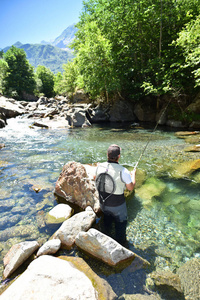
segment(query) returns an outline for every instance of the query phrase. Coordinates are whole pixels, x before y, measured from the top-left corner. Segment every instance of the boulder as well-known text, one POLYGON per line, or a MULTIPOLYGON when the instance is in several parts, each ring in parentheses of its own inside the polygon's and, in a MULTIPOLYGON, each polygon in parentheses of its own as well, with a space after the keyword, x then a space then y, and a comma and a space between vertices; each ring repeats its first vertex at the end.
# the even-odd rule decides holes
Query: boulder
POLYGON ((109 284, 108 284, 107 280, 105 280, 97 275, 83 259, 79 257, 61 256, 59 258, 63 259, 70 262, 80 271, 87 275, 88 278, 92 281, 93 285, 97 291, 99 300, 111 300, 118 299, 116 295, 109 284))
POLYGON ((69 123, 70 126, 73 127, 86 127, 91 126, 91 124, 88 119, 87 117, 87 113, 90 106, 91 105, 74 105, 70 107, 69 107, 67 111, 66 112, 66 118, 69 123))
POLYGON ((42 255, 47 255, 54 254, 60 249, 61 245, 61 241, 58 239, 55 239, 47 241, 44 245, 41 246, 43 247, 40 247, 36 255, 38 257, 42 255))
POLYGON ((109 117, 110 122, 131 122, 136 120, 136 118, 134 114, 131 106, 129 102, 118 100, 112 106, 110 110, 110 119, 109 117))
POLYGON ((182 288, 184 293, 185 299, 192 300, 199 300, 200 298, 200 259, 198 258, 193 258, 184 264, 178 269, 177 273, 180 278, 182 288))
POLYGON ((31 125, 34 126, 48 129, 49 128, 48 125, 47 125, 43 123, 35 122, 31 125))
POLYGON ((152 105, 137 103, 134 108, 134 113, 138 120, 143 122, 155 122, 156 118, 156 110, 152 108, 152 105))
POLYGON ((105 109, 98 105, 98 106, 93 109, 89 109, 88 112, 88 118, 91 123, 95 123, 108 122, 110 117, 109 112, 108 113, 109 108, 105 108, 105 109))
POLYGON ((23 242, 13 245, 9 251, 6 255, 3 260, 4 266, 4 270, 3 275, 5 279, 7 278, 20 266, 39 248, 39 246, 38 242, 34 241, 27 241, 23 242))
POLYGON ((199 131, 177 131, 179 132, 175 132, 175 136, 182 138, 184 138, 188 136, 191 136, 199 134, 199 131))
POLYGON ((61 223, 70 218, 73 212, 73 210, 69 205, 62 203, 61 203, 57 205, 47 213, 46 219, 46 223, 49 224, 54 224, 61 223))
POLYGON ((0 113, 2 113, 7 117, 5 118, 10 118, 15 117, 19 115, 22 115, 25 111, 23 106, 17 101, 13 99, 9 99, 3 96, 0 96, 0 113))
POLYGON ((54 299, 66 299, 95 300, 99 299, 98 294, 89 278, 82 272, 73 266, 72 263, 65 261, 61 259, 46 255, 44 255, 34 260, 31 264, 30 264, 25 272, 13 282, 1 296, 1 300, 15 299, 16 300, 39 299, 45 300, 54 299))
POLYGON ((99 198, 98 193, 96 189, 95 182, 89 178, 85 168, 81 163, 71 161, 64 165, 63 169, 56 183, 55 189, 54 193, 59 196, 62 197, 68 201, 75 204, 84 209, 88 206, 91 206, 94 211, 98 212, 100 208, 99 202, 99 198))
POLYGON ((148 262, 141 258, 131 251, 125 248, 113 239, 93 228, 92 228, 87 232, 80 232, 76 237, 75 242, 77 246, 93 256, 99 259, 112 266, 115 266, 121 262, 127 261, 128 260, 133 261, 136 257, 139 258, 141 264, 147 265, 149 263, 148 262))
POLYGON ((57 238, 61 240, 62 247, 68 249, 70 249, 73 245, 75 243, 75 239, 79 232, 83 231, 87 231, 92 225, 96 219, 96 215, 93 210, 89 207, 88 208, 87 206, 86 211, 78 213, 73 216, 69 219, 63 222, 63 223, 59 229, 53 234, 52 238, 57 238))

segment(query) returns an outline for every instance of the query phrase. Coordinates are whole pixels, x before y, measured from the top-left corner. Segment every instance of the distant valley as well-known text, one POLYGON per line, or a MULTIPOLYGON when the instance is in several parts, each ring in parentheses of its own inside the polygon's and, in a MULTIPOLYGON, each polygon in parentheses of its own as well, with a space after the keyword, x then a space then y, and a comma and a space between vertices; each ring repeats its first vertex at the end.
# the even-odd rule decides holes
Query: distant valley
MULTIPOLYGON (((22 49, 26 52, 27 58, 32 66, 37 67, 38 65, 42 65, 50 69, 53 73, 64 72, 62 67, 65 63, 73 58, 73 50, 69 49, 69 45, 73 40, 75 36, 76 31, 75 24, 73 24, 65 29, 56 39, 50 42, 43 41, 38 44, 23 44, 19 42, 15 43, 14 46, 22 49)), ((5 48, 2 50, 5 52, 12 46, 9 46, 5 48)))

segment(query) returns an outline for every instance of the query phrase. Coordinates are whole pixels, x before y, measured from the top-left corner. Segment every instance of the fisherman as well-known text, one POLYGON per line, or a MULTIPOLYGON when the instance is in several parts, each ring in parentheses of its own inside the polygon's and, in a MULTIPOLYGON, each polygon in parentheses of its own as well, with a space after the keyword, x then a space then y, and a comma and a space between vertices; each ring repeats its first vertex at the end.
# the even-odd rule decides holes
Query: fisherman
MULTIPOLYGON (((101 209, 104 214, 104 233, 110 236, 113 221, 115 225, 115 240, 125 247, 127 245, 126 236, 127 214, 127 208, 124 193, 125 187, 130 191, 134 190, 135 182, 135 169, 131 173, 124 167, 118 163, 120 156, 120 147, 114 144, 109 146, 107 153, 107 162, 102 163, 98 164, 95 177, 97 188, 99 192, 100 204, 101 209), (101 185, 102 184, 100 175, 105 175, 105 180, 111 186, 113 185, 113 189, 112 187, 108 187, 106 191, 102 191, 99 187, 99 181, 101 185), (109 177, 111 180, 109 181, 109 177)), ((106 182, 105 183, 101 186, 106 186, 106 182)))

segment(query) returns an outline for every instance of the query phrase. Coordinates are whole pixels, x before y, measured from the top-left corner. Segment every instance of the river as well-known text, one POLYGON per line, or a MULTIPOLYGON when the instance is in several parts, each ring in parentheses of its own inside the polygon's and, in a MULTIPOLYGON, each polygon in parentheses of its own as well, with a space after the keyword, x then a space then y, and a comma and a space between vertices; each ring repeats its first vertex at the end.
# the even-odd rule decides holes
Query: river
MULTIPOLYGON (((23 116, 8 120, 8 125, 0 130, 0 143, 5 143, 5 148, 0 149, 0 271, 3 272, 3 258, 12 245, 25 240, 37 240, 44 243, 57 228, 47 226, 45 222, 45 214, 58 203, 53 193, 56 181, 62 169, 63 165, 69 161, 77 161, 85 164, 100 162, 106 160, 106 152, 109 145, 116 142, 122 149, 120 163, 131 169, 136 163, 149 139, 149 144, 138 165, 138 170, 145 172, 146 180, 157 185, 164 185, 164 191, 147 204, 136 194, 127 199, 128 214, 127 238, 130 245, 130 249, 150 261, 152 268, 159 267, 163 269, 169 268, 173 271, 189 259, 193 257, 200 257, 200 227, 199 210, 200 193, 199 184, 187 178, 176 180, 167 175, 166 169, 179 161, 199 159, 198 153, 183 152, 185 141, 176 137, 174 131, 159 127, 154 133, 151 127, 122 126, 121 124, 113 124, 109 126, 95 125, 90 128, 58 129, 31 128, 32 121, 23 116), (161 171, 164 165, 165 171, 161 171)), ((143 289, 137 282, 143 283, 147 274, 143 271, 132 272, 128 269, 121 272, 113 271, 98 262, 85 258, 101 276, 106 278, 113 288, 117 295, 138 293, 143 289)), ((84 255, 73 249, 67 254, 83 256, 84 255)))

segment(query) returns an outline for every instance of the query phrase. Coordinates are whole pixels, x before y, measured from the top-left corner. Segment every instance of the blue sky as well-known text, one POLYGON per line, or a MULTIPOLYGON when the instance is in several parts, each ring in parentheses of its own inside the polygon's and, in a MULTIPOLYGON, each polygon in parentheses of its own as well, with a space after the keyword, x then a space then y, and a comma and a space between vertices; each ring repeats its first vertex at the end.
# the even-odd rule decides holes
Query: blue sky
POLYGON ((59 36, 68 26, 78 22, 80 14, 82 10, 82 0, 0 0, 0 49, 11 45, 19 41, 22 43, 40 43, 42 40, 49 41, 59 36))

